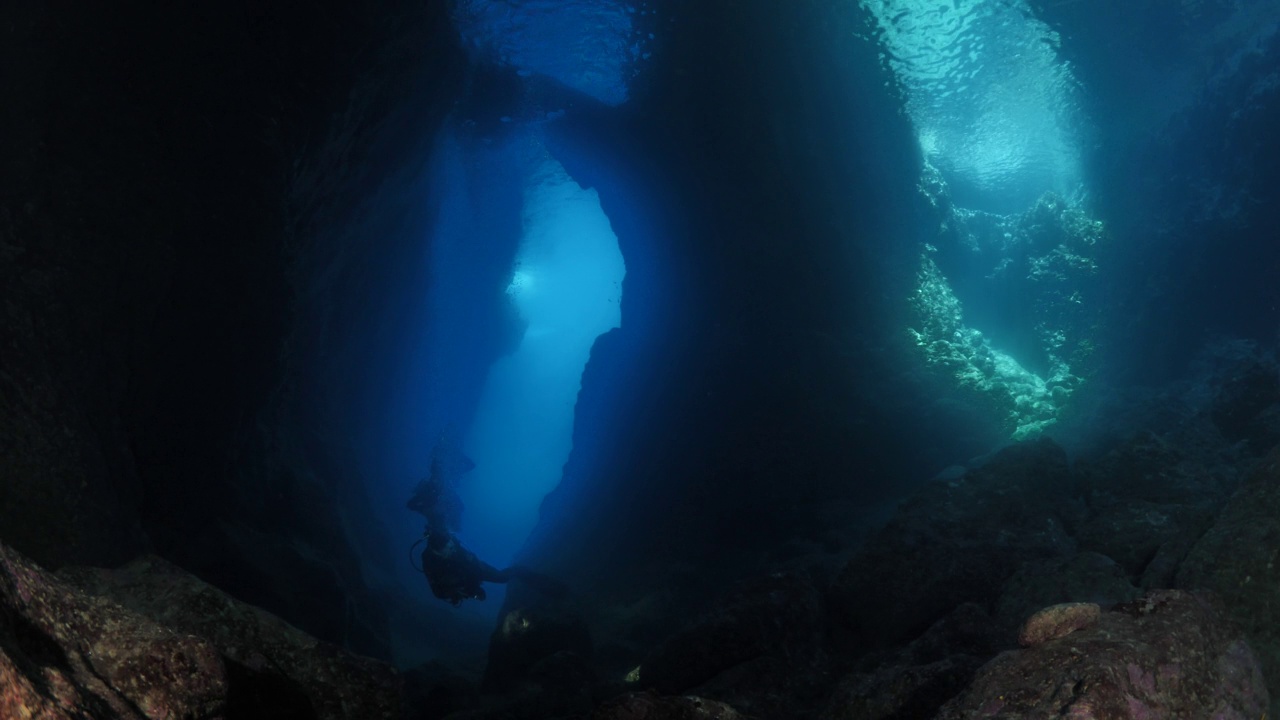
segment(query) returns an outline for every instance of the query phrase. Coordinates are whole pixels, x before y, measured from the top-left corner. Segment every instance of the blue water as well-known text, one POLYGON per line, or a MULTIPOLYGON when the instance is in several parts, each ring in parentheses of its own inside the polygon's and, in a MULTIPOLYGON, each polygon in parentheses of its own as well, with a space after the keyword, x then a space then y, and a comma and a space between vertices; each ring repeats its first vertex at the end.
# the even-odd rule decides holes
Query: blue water
MULTIPOLYGON (((892 201, 912 208, 911 220, 872 236, 838 235, 888 276, 865 314, 894 319, 887 329, 848 328, 851 369, 868 354, 900 374, 871 380, 900 414, 912 402, 923 421, 955 416, 995 443, 1047 435, 1063 439, 1100 420, 1089 413, 1135 376, 1168 378, 1214 336, 1236 333, 1271 343, 1280 327, 1267 269, 1280 272, 1274 249, 1251 235, 1273 196, 1265 194, 1269 161, 1251 156, 1249 132, 1261 132, 1280 86, 1275 39, 1280 3, 1187 2, 1159 8, 1027 0, 862 0, 818 9, 832 25, 863 18, 859 33, 838 41, 872 47, 891 80, 885 98, 902 106, 896 118, 915 140, 919 186, 892 201)), ((702 173, 699 138, 671 142, 672 157, 628 158, 653 187, 631 187, 637 196, 665 197, 669 207, 631 208, 606 168, 625 155, 630 117, 741 142, 741 155, 795 155, 852 147, 821 135, 829 128, 892 136, 855 115, 815 119, 784 103, 741 111, 751 122, 720 128, 649 111, 632 92, 637 81, 680 84, 700 71, 697 52, 666 59, 663 34, 695 11, 611 1, 457 0, 452 19, 476 72, 436 143, 426 204, 435 209, 428 253, 434 282, 422 291, 422 336, 406 398, 397 409, 404 435, 391 466, 405 494, 420 477, 433 439, 448 433, 477 466, 457 483, 467 508, 459 539, 495 566, 517 561, 570 457, 593 458, 589 475, 602 483, 627 472, 616 458, 572 442, 626 448, 614 427, 584 425, 578 403, 591 351, 603 334, 632 322, 622 311, 624 277, 633 309, 656 313, 667 290, 639 232, 620 248, 618 222, 633 229, 637 216, 681 213, 712 236, 721 225, 686 198, 661 192, 688 170, 702 173), (503 102, 487 104, 485 81, 500 85, 503 102)), ((830 178, 742 176, 745 197, 801 197, 830 191, 830 178)), ((696 261, 726 269, 792 230, 733 226, 746 237, 729 249, 701 236, 727 256, 696 261)), ((709 337, 749 337, 774 300, 743 291, 746 318, 714 318, 709 337)), ((706 93, 770 83, 816 83, 803 68, 774 77, 701 77, 706 93)), ((868 209, 854 182, 829 204, 833 227, 868 209)), ((841 65, 833 54, 827 74, 855 89, 874 68, 841 65)), ((743 343, 724 353, 746 364, 782 350, 743 343)), ((831 158, 832 177, 863 171, 859 158, 831 158)), ((815 268, 814 272, 864 271, 852 258, 847 269, 815 268)), ((417 530, 412 518, 401 523, 405 537, 417 530)), ((707 47, 734 47, 720 36, 707 47)), ((946 441, 912 437, 923 446, 946 441)), ((660 260, 681 269, 679 256, 660 260)))
POLYGON ((1069 64, 1057 55, 1061 39, 1020 0, 862 0, 875 17, 888 60, 906 91, 906 105, 926 160, 938 167, 969 206, 982 210, 1015 211, 1026 207, 1045 191, 1070 196, 1079 192, 1083 181, 1080 144, 1084 138, 1077 84, 1069 64))
POLYGON ((545 76, 610 106, 620 105, 629 98, 628 82, 647 55, 648 35, 637 26, 636 17, 643 18, 651 12, 644 3, 617 0, 458 0, 454 10, 455 22, 464 43, 480 60, 511 68, 523 77, 538 75, 545 76))
POLYGON ((588 356, 596 337, 621 324, 621 297, 625 268, 616 239, 593 191, 580 188, 549 155, 529 173, 524 199, 522 236, 506 293, 525 325, 518 348, 492 364, 463 448, 478 465, 461 483, 460 491, 467 506, 467 518, 459 537, 467 546, 497 566, 509 565, 538 519, 537 510, 544 496, 556 487, 572 446, 574 409, 588 356))

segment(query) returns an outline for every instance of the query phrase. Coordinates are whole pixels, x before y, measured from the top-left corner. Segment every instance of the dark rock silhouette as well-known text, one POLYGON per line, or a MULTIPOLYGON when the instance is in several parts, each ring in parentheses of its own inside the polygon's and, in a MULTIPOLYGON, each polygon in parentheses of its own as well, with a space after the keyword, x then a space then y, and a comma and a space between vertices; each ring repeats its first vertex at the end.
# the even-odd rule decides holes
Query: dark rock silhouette
POLYGON ((694 696, 670 697, 659 696, 651 693, 631 693, 612 700, 599 707, 591 716, 592 720, 746 720, 744 716, 726 704, 694 696))
POLYGON ((1064 451, 1049 440, 1008 446, 985 464, 954 481, 931 482, 908 498, 891 521, 855 553, 833 586, 833 609, 850 626, 859 643, 890 644, 908 641, 957 605, 972 601, 988 603, 997 599, 1002 584, 1026 561, 1070 557, 1076 547, 1067 530, 1077 511, 1072 504, 1072 480, 1064 451))
MULTIPOLYGON (((1280 556, 1280 446, 1261 461, 1228 503, 1214 524, 1192 548, 1177 572, 1177 587, 1192 589, 1209 589, 1221 597, 1229 615, 1246 633, 1263 666, 1268 685, 1280 696, 1280 571, 1275 560, 1280 556)), ((1273 706, 1272 715, 1280 711, 1280 707, 1273 706)))
MULTIPOLYGON (((1047 440, 1008 446, 988 412, 913 362, 902 305, 939 218, 921 192, 922 147, 893 70, 860 3, 650 0, 634 21, 657 42, 626 107, 604 107, 551 80, 475 59, 450 22, 450 1, 394 0, 207 4, 9 3, 0 38, 0 596, 0 718, 289 717, 622 718, 912 719, 976 709, 1044 711, 1034 678, 1082 713, 1259 717, 1266 701, 1255 672, 1280 687, 1280 459, 1280 381, 1274 351, 1280 220, 1280 35, 1242 15, 1195 53, 1210 14, 1240 7, 1274 19, 1272 3, 1026 2, 1028 14, 1053 24, 1098 128, 1079 162, 1098 178, 1089 199, 1106 226, 1087 288, 1105 297, 1107 313, 1072 311, 1078 252, 1057 252, 1072 219, 1061 199, 1038 204, 1021 221, 1038 244, 980 305, 1040 367, 1051 360, 1037 345, 1068 323, 1063 347, 1092 372, 1047 440), (430 172, 441 128, 461 127, 458 143, 484 147, 537 117, 547 151, 600 200, 628 264, 623 325, 596 342, 576 401, 573 450, 519 562, 569 581, 545 611, 513 584, 499 624, 424 605, 396 583, 408 573, 385 524, 403 499, 383 497, 422 439, 425 356, 423 292, 443 275, 428 263, 449 174, 430 172), (1016 650, 1017 632, 1035 612, 1070 601, 1098 605, 1097 625, 1051 620, 1034 648, 1016 650), (417 654, 465 654, 398 675, 382 662, 393 657, 393 615, 417 654), (1131 90, 1163 94, 1183 78, 1192 86, 1144 107, 1131 90), (1169 670, 1168 639, 1182 641, 1191 661, 1169 670), (1048 298, 1069 301, 1052 314, 1031 306, 1048 298)), ((479 167, 452 191, 484 184, 504 208, 472 229, 495 243, 468 255, 456 298, 478 351, 458 363, 448 404, 473 410, 488 367, 523 329, 502 290, 521 229, 522 182, 479 167)), ((967 265, 960 243, 938 262, 967 265)), ((952 216, 960 197, 934 193, 952 216)))

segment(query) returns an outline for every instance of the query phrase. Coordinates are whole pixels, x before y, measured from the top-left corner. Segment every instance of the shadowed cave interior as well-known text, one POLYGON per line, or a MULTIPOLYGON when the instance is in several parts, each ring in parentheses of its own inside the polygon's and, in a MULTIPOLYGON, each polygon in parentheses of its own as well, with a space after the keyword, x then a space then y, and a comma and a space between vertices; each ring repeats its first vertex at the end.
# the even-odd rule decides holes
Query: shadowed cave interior
POLYGON ((0 609, 0 716, 95 717, 681 718, 1252 717, 1280 714, 1280 586, 1272 560, 1280 548, 1280 134, 1280 6, 1270 2, 812 1, 652 0, 320 0, 310 3, 38 5, 14 8, 0 31, 0 609), (443 603, 424 574, 424 517, 405 506, 422 481, 436 478, 462 504, 436 528, 504 576, 477 598, 443 603))

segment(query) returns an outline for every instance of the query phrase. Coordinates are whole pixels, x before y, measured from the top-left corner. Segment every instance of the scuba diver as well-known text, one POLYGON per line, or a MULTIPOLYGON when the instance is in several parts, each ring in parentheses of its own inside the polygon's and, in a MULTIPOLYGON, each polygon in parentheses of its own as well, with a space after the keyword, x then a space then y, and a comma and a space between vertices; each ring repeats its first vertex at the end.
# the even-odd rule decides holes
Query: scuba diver
POLYGON ((450 532, 427 527, 426 536, 426 545, 421 555, 421 567, 435 597, 447 601, 456 607, 465 599, 485 600, 486 595, 482 582, 506 583, 510 577, 509 573, 497 569, 481 560, 473 553, 462 546, 450 532))
POLYGON ((407 504, 407 508, 424 515, 427 521, 424 537, 414 544, 414 549, 425 540, 425 546, 421 554, 421 566, 414 568, 424 573, 434 596, 457 606, 467 599, 485 600, 486 595, 482 582, 505 583, 516 578, 548 596, 561 597, 566 592, 563 584, 552 578, 519 566, 500 570, 484 562, 460 544, 455 536, 464 507, 456 488, 456 478, 474 468, 474 462, 442 440, 433 449, 429 477, 419 482, 407 504))

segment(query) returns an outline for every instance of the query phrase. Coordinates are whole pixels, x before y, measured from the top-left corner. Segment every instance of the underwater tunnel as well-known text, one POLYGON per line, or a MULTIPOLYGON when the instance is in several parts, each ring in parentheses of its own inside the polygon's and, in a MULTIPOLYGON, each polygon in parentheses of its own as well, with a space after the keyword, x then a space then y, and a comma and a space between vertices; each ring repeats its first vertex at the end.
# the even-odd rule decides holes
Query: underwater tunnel
POLYGON ((1231 0, 1125 3, 1096 0, 862 0, 846 3, 751 0, 472 0, 112 5, 16 4, 0 27, 0 65, 6 68, 0 144, 0 715, 403 718, 407 720, 746 717, 813 719, 976 716, 1259 717, 1279 715, 1280 344, 1280 4, 1231 0))

